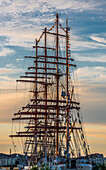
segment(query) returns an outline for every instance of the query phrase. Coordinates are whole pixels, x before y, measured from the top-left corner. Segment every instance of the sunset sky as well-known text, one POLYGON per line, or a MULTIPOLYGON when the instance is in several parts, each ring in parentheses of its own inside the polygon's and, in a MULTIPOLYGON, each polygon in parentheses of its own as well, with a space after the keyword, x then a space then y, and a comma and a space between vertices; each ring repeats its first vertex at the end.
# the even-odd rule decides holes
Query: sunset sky
POLYGON ((27 102, 28 96, 26 98, 22 90, 16 92, 16 79, 18 79, 20 75, 24 75, 25 67, 27 64, 24 60, 24 56, 28 55, 32 55, 33 51, 32 47, 34 43, 35 38, 39 38, 43 28, 45 27, 49 28, 53 25, 55 17, 56 12, 58 12, 60 17, 60 21, 64 28, 65 25, 65 19, 68 18, 71 29, 70 34, 70 39, 72 55, 77 65, 77 75, 79 82, 79 89, 78 89, 80 96, 81 110, 83 117, 87 139, 92 153, 103 153, 106 157, 106 1, 104 0, 37 0, 0 0, 0 152, 9 153, 10 148, 12 147, 11 142, 9 138, 11 131, 11 121, 14 112, 18 111, 25 102, 27 102))

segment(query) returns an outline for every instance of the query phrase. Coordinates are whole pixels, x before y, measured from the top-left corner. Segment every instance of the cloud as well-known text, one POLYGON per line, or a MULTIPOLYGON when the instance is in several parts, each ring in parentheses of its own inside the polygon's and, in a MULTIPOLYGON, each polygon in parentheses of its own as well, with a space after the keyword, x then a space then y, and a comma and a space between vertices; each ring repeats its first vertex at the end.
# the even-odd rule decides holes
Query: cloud
POLYGON ((105 95, 106 91, 106 67, 82 67, 77 70, 78 84, 75 85, 77 85, 75 88, 75 92, 79 94, 80 96, 81 110, 83 117, 84 122, 87 123, 92 123, 105 124, 106 116, 106 109, 105 105, 106 97, 105 95))
POLYGON ((8 76, 0 76, 0 81, 4 80, 9 81, 13 81, 13 78, 9 78, 8 76))
POLYGON ((10 63, 11 64, 7 64, 4 66, 11 68, 15 68, 15 66, 14 65, 10 63))
POLYGON ((10 64, 6 65, 9 66, 7 68, 5 67, 0 68, 0 89, 15 89, 16 87, 16 79, 17 75, 15 75, 23 71, 21 70, 23 69, 16 68, 12 65, 10 64))
POLYGON ((9 0, 5 1, 1 1, 1 2, 0 6, 2 7, 1 10, 2 14, 3 12, 6 13, 16 13, 14 14, 19 13, 19 14, 21 13, 32 12, 36 10, 38 11, 45 12, 52 11, 50 10, 57 9, 62 9, 60 10, 66 9, 70 9, 75 11, 79 11, 90 10, 95 9, 97 7, 102 6, 100 5, 104 2, 100 2, 96 1, 96 3, 94 0, 92 1, 90 0, 89 2, 81 0, 80 1, 76 0, 71 0, 71 3, 69 0, 63 1, 65 0, 57 0, 59 1, 53 0, 55 1, 49 0, 50 1, 46 0, 25 0, 27 1, 21 0, 16 0, 14 1, 9 0))
POLYGON ((93 35, 89 37, 94 41, 101 43, 106 44, 106 38, 106 34, 100 34, 96 35, 98 34, 94 35, 96 34, 93 35), (101 37, 99 36, 104 36, 105 38, 101 37))
POLYGON ((53 0, 55 1, 49 0, 50 1, 46 0, 39 0, 40 3, 47 3, 49 6, 54 8, 63 10, 68 9, 75 11, 79 12, 77 11, 81 12, 85 10, 92 10, 96 8, 97 7, 101 6, 101 3, 96 1, 96 4, 95 1, 91 1, 91 0, 89 2, 81 0, 71 0, 71 3, 69 0, 63 1, 65 0, 57 0, 59 1, 53 0))
POLYGON ((0 100, 1 101, 0 104, 0 122, 8 122, 10 123, 14 113, 21 109, 21 107, 27 104, 28 101, 29 103, 29 97, 27 91, 23 90, 19 91, 13 90, 8 90, 4 89, 6 90, 0 90, 1 91, 0 100), (8 117, 7 115, 8 113, 8 117))
MULTIPOLYGON (((0 68, 0 75, 2 75, 7 74, 5 75, 10 74, 15 74, 23 71, 21 70, 23 69, 11 68, 7 68, 3 67, 5 68, 0 68)), ((10 64, 10 66, 11 66, 11 65, 10 64)))
MULTIPOLYGON (((31 29, 29 30, 24 30, 23 32, 23 29, 19 29, 18 27, 14 28, 10 27, 12 26, 7 26, 7 27, 3 29, 1 26, 0 31, 0 36, 4 36, 6 37, 5 41, 3 40, 4 45, 7 46, 16 46, 27 47, 31 49, 34 44, 34 39, 35 35, 33 31, 31 29)), ((10 51, 8 49, 8 52, 13 52, 12 50, 10 51)), ((37 36, 38 38, 39 33, 39 31, 37 36)), ((36 33, 37 35, 37 32, 36 33)))
POLYGON ((88 42, 87 37, 81 36, 74 35, 76 34, 72 32, 70 36, 70 41, 72 45, 71 44, 71 49, 74 51, 79 51, 93 49, 106 49, 106 44, 100 43, 102 42, 89 41, 88 42))
POLYGON ((80 55, 76 53, 74 53, 74 57, 76 60, 78 60, 78 61, 89 61, 89 62, 106 62, 106 55, 100 53, 91 53, 90 56, 92 56, 92 57, 89 57, 89 54, 81 54, 80 55), (81 56, 80 56, 81 55, 81 56))
POLYGON ((14 13, 14 14, 18 13, 22 13, 23 11, 23 13, 32 11, 38 8, 39 10, 39 6, 40 7, 38 2, 37 1, 33 2, 32 0, 32 2, 29 0, 23 1, 25 0, 17 0, 15 1, 7 0, 5 1, 1 1, 1 8, 2 6, 1 11, 3 13, 14 13), (4 8, 4 12, 3 10, 4 8))
POLYGON ((8 48, 2 47, 4 48, 0 49, 0 56, 6 56, 12 54, 16 53, 14 52, 16 51, 8 48))
POLYGON ((24 59, 17 58, 16 61, 18 62, 23 60, 24 59))
MULTIPOLYGON (((5 41, 4 39, 0 42, 4 44, 4 45, 19 46, 30 48, 30 50, 33 45, 33 42, 34 38, 39 38, 40 35, 44 26, 44 24, 49 27, 51 22, 52 24, 54 19, 53 15, 54 15, 58 9, 60 13, 63 12, 63 9, 67 11, 72 10, 79 12, 86 10, 92 10, 99 7, 103 4, 103 2, 93 1, 90 0, 89 2, 81 0, 80 1, 76 0, 72 0, 71 2, 68 0, 66 1, 62 0, 58 0, 58 2, 55 0, 54 1, 50 0, 38 0, 40 1, 32 0, 25 0, 27 1, 22 0, 10 1, 12 0, 8 0, 6 1, 1 1, 1 12, 0 10, 1 15, 0 20, 1 18, 0 29, 0 35, 1 37, 5 36, 5 41)), ((72 50, 76 50, 77 51, 81 49, 82 51, 85 47, 86 49, 88 48, 92 49, 97 48, 106 48, 106 45, 102 44, 103 43, 90 42, 83 39, 83 38, 79 39, 79 37, 75 37, 74 34, 71 37, 72 46, 72 50)), ((64 18, 62 21, 60 18, 60 22, 63 22, 64 25, 64 18)))
POLYGON ((96 83, 96 84, 100 83, 104 83, 102 84, 106 83, 106 67, 81 67, 83 68, 78 68, 77 70, 78 78, 81 80, 87 80, 87 82, 92 83, 96 83))
MULTIPOLYGON (((0 27, 0 36, 4 36, 6 38, 3 41, 4 44, 7 45, 15 46, 32 47, 34 38, 37 37, 37 39, 40 35, 42 31, 42 27, 41 26, 45 24, 46 24, 48 27, 51 22, 52 24, 54 19, 53 15, 54 15, 58 9, 60 13, 66 10, 67 11, 71 10, 79 12, 86 10, 92 10, 96 8, 98 8, 104 3, 102 2, 96 1, 96 4, 94 0, 92 2, 91 0, 88 2, 83 0, 77 1, 79 0, 73 0, 70 2, 69 0, 63 1, 65 0, 57 0, 59 1, 53 0, 55 1, 49 0, 38 0, 40 1, 34 0, 25 0, 27 1, 21 0, 12 1, 10 0, 3 0, 5 1, 0 1, 1 10, 0 11, 1 14, 0 19, 1 20, 0 27)), ((77 50, 78 44, 80 44, 79 48, 96 48, 100 46, 100 47, 104 48, 103 44, 98 44, 85 41, 76 39, 72 39, 72 43, 75 43, 75 45, 71 47, 75 50, 77 50)), ((64 18, 62 21, 60 18, 60 22, 64 22, 64 18)))
POLYGON ((22 89, 30 89, 32 87, 30 83, 26 84, 27 83, 16 82, 17 78, 19 81, 19 74, 17 77, 17 74, 25 72, 23 71, 25 70, 18 68, 17 68, 14 66, 12 65, 11 67, 11 64, 8 64, 10 67, 5 68, 7 67, 0 68, 0 90, 3 89, 17 89, 15 88, 22 89))

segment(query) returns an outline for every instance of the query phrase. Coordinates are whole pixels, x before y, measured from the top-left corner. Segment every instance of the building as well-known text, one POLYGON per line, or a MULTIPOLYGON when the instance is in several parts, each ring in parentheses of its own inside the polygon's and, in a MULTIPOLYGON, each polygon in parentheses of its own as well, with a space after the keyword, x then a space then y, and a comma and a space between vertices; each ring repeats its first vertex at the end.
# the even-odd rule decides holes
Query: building
POLYGON ((92 160, 92 164, 98 165, 97 166, 105 164, 104 163, 104 159, 103 154, 95 153, 96 154, 91 154, 90 157, 91 162, 92 160))
POLYGON ((12 165, 14 166, 18 163, 25 162, 25 156, 18 154, 19 155, 15 154, 12 154, 11 156, 7 154, 0 153, 0 167, 6 167, 12 165))

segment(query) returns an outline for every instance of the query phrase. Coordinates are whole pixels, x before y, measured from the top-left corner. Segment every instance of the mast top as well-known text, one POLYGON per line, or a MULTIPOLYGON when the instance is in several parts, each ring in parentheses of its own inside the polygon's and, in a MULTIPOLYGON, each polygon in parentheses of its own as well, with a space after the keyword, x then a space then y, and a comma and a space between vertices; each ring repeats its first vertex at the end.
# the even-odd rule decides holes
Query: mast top
POLYGON ((59 17, 58 13, 56 13, 56 19, 60 18, 59 17))

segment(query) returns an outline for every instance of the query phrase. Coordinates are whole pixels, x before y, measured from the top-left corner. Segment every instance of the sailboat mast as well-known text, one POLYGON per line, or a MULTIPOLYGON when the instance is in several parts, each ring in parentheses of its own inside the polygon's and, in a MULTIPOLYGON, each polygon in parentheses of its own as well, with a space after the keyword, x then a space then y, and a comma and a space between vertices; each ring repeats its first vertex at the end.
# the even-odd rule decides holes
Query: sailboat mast
POLYGON ((45 144, 44 142, 45 148, 45 162, 46 164, 46 159, 47 155, 46 157, 47 153, 47 65, 46 61, 47 57, 47 51, 46 46, 47 40, 46 27, 45 29, 45 38, 44 36, 45 40, 45 144))
POLYGON ((59 81, 58 70, 59 72, 58 65, 58 13, 56 13, 56 61, 57 63, 56 68, 57 66, 56 71, 56 96, 57 104, 56 109, 57 107, 56 112, 56 155, 58 155, 58 120, 59 110, 58 106, 59 102, 59 81))
POLYGON ((46 42, 47 41, 46 38, 47 37, 46 34, 46 27, 45 29, 45 126, 47 126, 47 65, 46 61, 47 55, 46 42))
POLYGON ((69 97, 68 86, 68 18, 66 21, 66 91, 67 95, 66 102, 66 147, 67 159, 68 157, 69 150, 68 146, 69 144, 68 145, 69 141, 68 143, 69 133, 69 121, 68 123, 69 116, 68 101, 69 97))
MULTIPOLYGON (((35 95, 34 93, 35 99, 36 102, 35 103, 37 107, 37 49, 38 51, 37 44, 37 38, 36 40, 36 59, 35 72, 35 84, 36 82, 35 86, 36 90, 35 88, 35 95)), ((37 163, 37 134, 35 134, 35 160, 37 163)), ((35 111, 36 112, 35 119, 35 126, 37 126, 37 108, 36 106, 35 111)), ((36 132, 36 129, 35 130, 36 132)))

